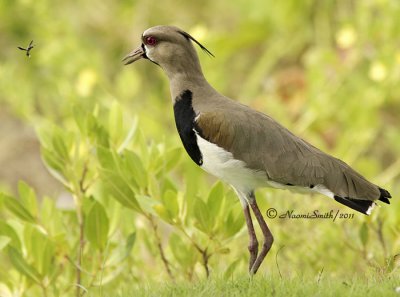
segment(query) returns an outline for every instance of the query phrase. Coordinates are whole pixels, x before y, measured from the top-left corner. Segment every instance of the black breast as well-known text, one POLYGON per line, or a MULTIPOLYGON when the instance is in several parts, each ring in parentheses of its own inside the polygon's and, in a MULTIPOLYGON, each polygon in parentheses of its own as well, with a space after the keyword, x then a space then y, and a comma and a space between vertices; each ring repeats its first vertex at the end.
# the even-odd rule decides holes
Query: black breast
POLYGON ((185 90, 176 98, 174 106, 174 111, 176 126, 184 147, 191 158, 197 165, 202 165, 203 161, 202 159, 202 155, 198 146, 196 136, 194 129, 199 130, 195 123, 195 113, 192 106, 192 92, 189 90, 185 90))

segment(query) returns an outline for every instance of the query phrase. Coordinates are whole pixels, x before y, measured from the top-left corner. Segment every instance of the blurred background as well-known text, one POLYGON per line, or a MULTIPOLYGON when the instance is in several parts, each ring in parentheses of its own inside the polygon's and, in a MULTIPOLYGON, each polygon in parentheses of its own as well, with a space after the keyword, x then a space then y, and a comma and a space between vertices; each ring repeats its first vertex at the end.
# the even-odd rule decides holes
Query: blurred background
MULTIPOLYGON (((396 0, 278 1, 267 0, 199 1, 166 0, 162 1, 91 1, 1 0, 0 6, 0 190, 13 193, 19 180, 25 180, 37 190, 39 196, 62 197, 65 190, 46 170, 41 161, 40 145, 34 129, 49 122, 56 123, 68 129, 73 117, 72 107, 77 105, 89 111, 98 106, 107 108, 117 100, 130 118, 137 118, 140 127, 148 141, 165 142, 169 147, 180 146, 179 136, 176 132, 167 78, 158 67, 143 60, 126 68, 121 62, 123 56, 139 45, 141 33, 149 27, 161 24, 176 25, 187 31, 206 46, 216 57, 212 58, 198 50, 203 70, 210 83, 223 94, 270 115, 292 131, 321 149, 345 161, 369 179, 392 192, 392 206, 384 205, 370 218, 356 214, 356 219, 340 222, 273 220, 270 227, 276 231, 276 248, 285 245, 282 255, 287 260, 282 270, 300 269, 304 263, 320 263, 313 268, 316 272, 324 266, 339 274, 350 268, 361 271, 370 265, 369 258, 384 265, 385 259, 400 252, 399 204, 400 180, 400 2, 396 0), (371 230, 379 230, 371 237, 376 241, 365 255, 358 235, 360 226, 364 221, 371 225, 371 230), (29 58, 17 46, 26 47, 32 39, 35 45, 29 58), (329 263, 320 264, 322 256, 329 259, 329 263), (348 258, 346 264, 341 262, 342 257, 348 258)), ((280 212, 292 209, 302 212, 316 209, 327 210, 339 208, 345 212, 352 212, 321 196, 302 196, 276 190, 261 190, 258 194, 263 211, 273 206, 280 212)), ((185 154, 176 172, 184 186, 186 169, 196 167, 185 154)), ((212 184, 215 180, 204 173, 205 184, 212 184)), ((245 235, 240 250, 247 255, 245 235)))

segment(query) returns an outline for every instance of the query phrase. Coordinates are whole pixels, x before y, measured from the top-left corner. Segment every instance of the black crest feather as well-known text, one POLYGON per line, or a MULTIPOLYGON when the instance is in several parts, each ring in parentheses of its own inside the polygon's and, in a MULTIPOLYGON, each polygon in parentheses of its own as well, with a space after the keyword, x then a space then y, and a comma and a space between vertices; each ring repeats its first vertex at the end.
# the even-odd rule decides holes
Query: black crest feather
POLYGON ((183 31, 178 31, 178 33, 179 33, 189 40, 193 41, 194 42, 204 51, 208 54, 213 57, 215 57, 209 50, 194 38, 188 33, 183 31))

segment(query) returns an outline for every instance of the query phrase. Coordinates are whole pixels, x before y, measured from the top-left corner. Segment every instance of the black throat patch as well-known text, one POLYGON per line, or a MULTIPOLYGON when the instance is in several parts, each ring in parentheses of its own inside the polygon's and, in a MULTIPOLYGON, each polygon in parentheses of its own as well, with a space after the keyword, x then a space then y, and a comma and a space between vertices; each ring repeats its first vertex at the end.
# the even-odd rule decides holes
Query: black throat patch
POLYGON ((192 104, 192 92, 189 90, 185 90, 176 98, 174 106, 174 111, 176 126, 184 147, 191 158, 197 165, 202 165, 203 161, 201 152, 198 146, 196 136, 195 129, 200 133, 199 129, 196 125, 195 120, 196 115, 193 109, 192 104))

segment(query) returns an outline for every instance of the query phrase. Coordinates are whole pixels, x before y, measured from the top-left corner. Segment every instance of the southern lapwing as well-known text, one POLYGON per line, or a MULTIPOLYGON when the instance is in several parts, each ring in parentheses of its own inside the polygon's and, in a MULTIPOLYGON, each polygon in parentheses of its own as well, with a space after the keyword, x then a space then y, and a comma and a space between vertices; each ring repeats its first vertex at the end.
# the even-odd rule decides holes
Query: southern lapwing
POLYGON ((254 192, 258 187, 269 187, 322 194, 368 216, 378 200, 388 204, 391 197, 389 192, 370 182, 344 162, 325 153, 293 134, 269 116, 230 99, 220 94, 208 83, 203 74, 193 42, 208 54, 213 54, 189 34, 174 26, 156 26, 145 31, 142 36, 142 44, 124 58, 125 64, 130 64, 142 58, 146 59, 160 66, 168 76, 173 104, 176 126, 184 147, 192 160, 203 169, 231 185, 236 192, 242 205, 248 230, 250 259, 249 264, 249 271, 251 275, 256 273, 272 245, 274 239, 257 204, 254 192), (258 253, 258 242, 251 217, 251 209, 261 229, 264 238, 260 253, 258 253))

